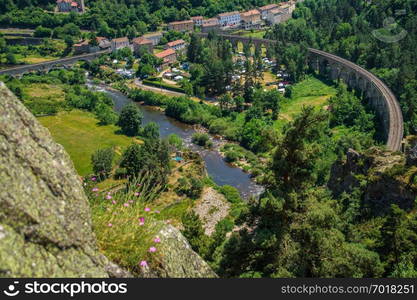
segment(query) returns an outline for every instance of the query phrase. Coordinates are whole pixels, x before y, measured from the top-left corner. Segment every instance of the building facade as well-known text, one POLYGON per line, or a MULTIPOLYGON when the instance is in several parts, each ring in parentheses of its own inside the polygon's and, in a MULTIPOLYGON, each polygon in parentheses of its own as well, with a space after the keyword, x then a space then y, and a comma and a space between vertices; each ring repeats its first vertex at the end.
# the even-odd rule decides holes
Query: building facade
POLYGON ((57 0, 57 7, 59 12, 77 12, 81 13, 85 12, 85 9, 84 0, 57 0))
POLYGON ((117 38, 112 40, 111 42, 111 46, 112 52, 116 51, 123 48, 132 48, 127 37, 123 37, 121 38, 117 38))
POLYGON ((135 54, 140 54, 141 50, 141 49, 145 49, 146 51, 151 52, 153 51, 153 43, 151 40, 141 37, 139 37, 132 40, 133 50, 135 54))
POLYGON ((267 19, 268 15, 270 11, 278 8, 279 6, 276 4, 270 4, 258 8, 258 9, 261 14, 261 18, 263 19, 267 19))
POLYGON ((187 21, 182 21, 172 22, 168 24, 168 29, 170 30, 182 32, 189 31, 193 31, 194 29, 194 22, 191 20, 185 20, 187 21))
POLYGON ((203 18, 204 20, 203 16, 194 16, 196 17, 191 17, 191 19, 194 23, 195 26, 202 26, 203 22, 203 18))
POLYGON ((231 26, 240 25, 241 20, 241 16, 239 12, 238 11, 234 11, 232 12, 228 12, 219 14, 218 17, 219 22, 221 26, 225 27, 226 26, 231 26))
POLYGON ((256 9, 252 9, 254 10, 247 11, 242 13, 241 16, 241 23, 243 28, 247 30, 249 29, 253 29, 260 28, 261 26, 261 13, 256 9))
POLYGON ((163 36, 163 33, 161 32, 155 32, 157 33, 152 33, 143 35, 142 37, 144 38, 152 41, 153 45, 154 46, 158 45, 163 36))
POLYGON ((177 55, 174 49, 168 49, 154 55, 156 56, 156 57, 163 60, 163 62, 159 69, 165 69, 170 65, 176 62, 177 60, 177 55))
POLYGON ((168 44, 164 47, 167 49, 172 49, 176 51, 183 51, 186 47, 186 42, 183 40, 182 39, 174 41, 167 43, 168 44))
POLYGON ((221 27, 218 19, 216 18, 213 18, 209 19, 204 19, 203 22, 201 29, 202 32, 205 33, 213 32, 217 32, 219 31, 221 27))

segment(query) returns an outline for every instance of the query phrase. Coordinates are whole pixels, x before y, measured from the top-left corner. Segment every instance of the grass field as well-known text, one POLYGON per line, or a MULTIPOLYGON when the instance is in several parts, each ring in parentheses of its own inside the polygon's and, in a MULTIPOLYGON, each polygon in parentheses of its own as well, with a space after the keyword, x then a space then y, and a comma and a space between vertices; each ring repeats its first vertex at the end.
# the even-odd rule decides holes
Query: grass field
POLYGON ((87 112, 76 110, 69 112, 62 112, 55 116, 39 117, 41 124, 48 128, 56 142, 62 145, 69 154, 79 174, 83 176, 92 173, 91 156, 97 149, 108 147, 115 147, 116 155, 120 156, 122 150, 136 140, 123 135, 116 134, 118 127, 113 125, 105 126, 98 125, 98 121, 93 114, 87 112))
POLYGON ((294 85, 293 88, 292 98, 285 101, 286 102, 281 103, 279 117, 275 124, 276 128, 280 128, 286 123, 292 120, 294 116, 300 112, 303 106, 311 105, 317 107, 324 107, 326 104, 328 99, 336 94, 336 89, 333 87, 326 84, 318 79, 314 77, 308 77, 308 78, 294 85))
POLYGON ((58 85, 41 83, 38 83, 34 84, 30 84, 26 85, 23 89, 23 91, 28 100, 47 99, 58 101, 63 101, 65 98, 65 93, 62 85, 58 85))

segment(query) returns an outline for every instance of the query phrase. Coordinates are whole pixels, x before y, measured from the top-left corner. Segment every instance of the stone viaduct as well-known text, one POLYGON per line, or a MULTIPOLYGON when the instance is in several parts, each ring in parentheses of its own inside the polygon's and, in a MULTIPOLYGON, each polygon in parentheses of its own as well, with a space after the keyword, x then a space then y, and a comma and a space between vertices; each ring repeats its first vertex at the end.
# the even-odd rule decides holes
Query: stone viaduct
MULTIPOLYGON (((337 80, 341 79, 350 87, 360 91, 367 99, 382 121, 386 145, 389 150, 396 151, 401 150, 403 135, 403 116, 398 102, 395 96, 389 88, 378 78, 370 72, 359 66, 347 60, 332 54, 319 50, 308 48, 308 62, 311 68, 323 75, 327 76, 333 80, 337 80)), ((218 34, 218 36, 228 40, 234 45, 240 42, 244 44, 251 43, 256 47, 263 46, 267 47, 277 43, 274 40, 262 39, 234 35, 218 34)), ((206 37, 208 33, 199 33, 198 35, 202 37, 206 37)))
POLYGON ((53 68, 64 67, 68 67, 74 64, 79 61, 91 61, 96 58, 103 54, 109 53, 109 49, 104 51, 101 51, 93 53, 86 54, 64 58, 45 62, 35 64, 27 65, 20 66, 12 68, 0 70, 0 75, 9 75, 19 77, 26 73, 41 71, 42 72, 47 72, 53 68))

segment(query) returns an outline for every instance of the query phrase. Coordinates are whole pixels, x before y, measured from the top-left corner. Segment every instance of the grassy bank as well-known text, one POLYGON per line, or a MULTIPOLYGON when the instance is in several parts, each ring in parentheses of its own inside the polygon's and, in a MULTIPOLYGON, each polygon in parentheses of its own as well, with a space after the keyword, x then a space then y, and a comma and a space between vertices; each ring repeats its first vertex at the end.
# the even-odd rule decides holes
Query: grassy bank
POLYGON ((301 110, 303 106, 311 105, 311 106, 323 108, 327 103, 328 99, 336 94, 336 89, 332 86, 328 85, 322 81, 314 77, 309 77, 304 80, 296 84, 292 88, 292 94, 290 99, 287 99, 280 104, 279 119, 275 123, 276 128, 279 129, 289 121, 293 120, 294 116, 298 114, 301 110))
POLYGON ((100 126, 97 120, 92 113, 76 110, 69 112, 61 112, 54 116, 40 117, 39 120, 43 125, 49 129, 55 141, 62 145, 69 154, 79 174, 84 176, 92 172, 91 159, 91 155, 98 149, 108 147, 115 147, 117 156, 122 153, 122 149, 126 147, 136 139, 134 139, 117 133, 118 127, 113 125, 105 126, 100 126))

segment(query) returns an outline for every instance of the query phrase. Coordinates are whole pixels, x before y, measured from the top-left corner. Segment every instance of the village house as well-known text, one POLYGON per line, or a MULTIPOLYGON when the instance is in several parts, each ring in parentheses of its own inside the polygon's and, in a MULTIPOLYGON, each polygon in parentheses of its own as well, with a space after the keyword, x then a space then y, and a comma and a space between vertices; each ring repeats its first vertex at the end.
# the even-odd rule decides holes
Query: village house
POLYGON ((110 42, 107 38, 103 37, 97 37, 96 39, 98 44, 97 46, 93 46, 90 44, 90 40, 85 40, 81 42, 77 43, 73 45, 74 50, 74 54, 76 55, 84 53, 91 53, 105 50, 111 47, 111 43, 110 42))
POLYGON ((145 49, 146 51, 151 52, 153 51, 153 43, 151 40, 141 37, 139 37, 132 40, 134 54, 140 54, 141 50, 141 49, 145 49))
POLYGON ((169 48, 159 53, 155 54, 155 57, 162 59, 163 61, 162 65, 159 68, 159 70, 161 70, 165 69, 177 61, 177 55, 174 49, 169 48))
POLYGON ((127 37, 123 37, 119 38, 116 38, 111 41, 111 46, 112 52, 114 52, 120 49, 125 48, 132 48, 127 37))
POLYGON ((203 22, 203 16, 194 16, 196 17, 191 17, 191 19, 194 23, 195 26, 202 26, 203 22))
POLYGON ((168 24, 168 29, 170 30, 182 32, 187 31, 193 31, 194 27, 194 22, 191 20, 188 20, 184 21, 180 21, 172 22, 168 24))
POLYGON ((218 19, 216 18, 210 18, 212 19, 207 19, 203 20, 203 25, 202 23, 201 31, 204 33, 212 32, 216 32, 220 30, 220 24, 218 19))
POLYGON ((258 9, 261 14, 261 18, 263 19, 267 19, 269 12, 273 10, 278 8, 279 6, 276 4, 270 4, 258 8, 258 9))
POLYGON ((90 51, 90 49, 89 40, 85 40, 81 42, 73 45, 74 50, 74 54, 77 55, 85 53, 89 53, 90 51))
POLYGON ((294 11, 295 7, 295 2, 284 2, 280 4, 279 8, 271 10, 268 14, 267 17, 268 22, 272 25, 277 24, 284 22, 288 20, 292 17, 292 12, 294 11))
POLYGON ((111 47, 111 43, 110 40, 105 37, 97 37, 98 47, 99 45, 100 50, 104 50, 109 48, 111 47))
POLYGON ((254 10, 251 10, 241 13, 241 23, 243 28, 247 30, 250 29, 256 29, 261 27, 261 13, 256 9, 252 9, 254 10))
POLYGON ((186 47, 186 42, 184 40, 180 39, 180 40, 173 41, 166 44, 165 49, 172 49, 176 51, 180 51, 185 49, 186 47))
POLYGON ((84 0, 57 0, 57 5, 59 13, 60 12, 78 12, 82 13, 85 12, 84 0))
POLYGON ((241 20, 241 16, 239 12, 237 11, 232 11, 234 12, 229 12, 218 14, 218 18, 220 25, 224 27, 227 26, 232 26, 239 25, 241 20))
POLYGON ((159 45, 161 38, 162 40, 163 34, 162 32, 157 32, 155 33, 151 33, 143 35, 142 37, 148 40, 151 40, 153 44, 153 46, 159 45))

